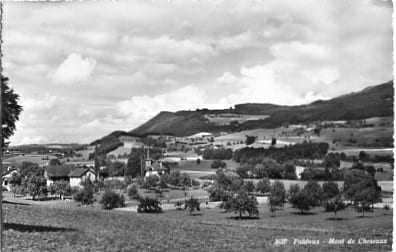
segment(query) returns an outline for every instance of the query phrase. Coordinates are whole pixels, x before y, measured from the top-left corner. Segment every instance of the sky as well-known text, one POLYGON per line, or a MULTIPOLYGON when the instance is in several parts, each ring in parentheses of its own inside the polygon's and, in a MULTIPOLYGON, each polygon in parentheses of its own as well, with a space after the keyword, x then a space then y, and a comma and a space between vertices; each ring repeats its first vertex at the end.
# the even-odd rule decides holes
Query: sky
POLYGON ((14 136, 10 139, 12 145, 36 143, 88 143, 115 130, 131 130, 162 111, 193 110, 200 108, 228 108, 236 104, 252 102, 291 105, 307 103, 320 99, 328 99, 393 79, 392 4, 385 0, 243 0, 238 1, 228 0, 134 0, 130 1, 74 2, 8 2, 4 3, 3 58, 4 75, 10 78, 10 85, 20 96, 20 102, 24 108, 14 136))

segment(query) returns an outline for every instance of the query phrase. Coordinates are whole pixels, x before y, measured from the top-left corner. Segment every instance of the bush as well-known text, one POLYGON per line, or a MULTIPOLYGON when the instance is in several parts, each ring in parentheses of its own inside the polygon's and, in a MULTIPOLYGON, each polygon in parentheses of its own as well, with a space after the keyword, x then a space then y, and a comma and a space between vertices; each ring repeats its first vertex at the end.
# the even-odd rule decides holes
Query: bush
POLYGON ((100 203, 101 204, 103 209, 111 209, 125 206, 125 203, 124 196, 118 194, 113 191, 109 190, 108 190, 104 192, 101 198, 100 203))
POLYGON ((147 197, 143 197, 145 198, 140 198, 139 201, 138 210, 137 208, 138 213, 143 213, 141 212, 148 213, 160 213, 162 212, 162 208, 160 207, 161 203, 158 200, 158 199, 147 197))
POLYGON ((131 184, 127 189, 127 193, 130 199, 137 199, 139 198, 138 189, 136 185, 135 184, 131 184))

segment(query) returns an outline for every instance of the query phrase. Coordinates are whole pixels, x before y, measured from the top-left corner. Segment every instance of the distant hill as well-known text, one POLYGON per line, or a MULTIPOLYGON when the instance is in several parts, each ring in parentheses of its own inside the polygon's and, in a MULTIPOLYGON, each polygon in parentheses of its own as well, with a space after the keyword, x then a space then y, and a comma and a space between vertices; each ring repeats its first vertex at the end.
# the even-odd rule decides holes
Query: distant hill
POLYGON ((213 110, 204 109, 193 111, 162 112, 137 128, 129 132, 135 135, 160 134, 169 134, 179 136, 191 135, 200 132, 238 131, 259 128, 275 128, 287 124, 296 124, 327 120, 355 120, 373 117, 378 117, 393 116, 393 101, 394 91, 393 80, 386 83, 366 88, 360 91, 341 96, 328 100, 319 100, 306 105, 290 106, 285 106, 270 104, 248 103, 235 105, 235 109, 213 110), (209 121, 205 115, 212 114, 223 114, 230 113, 242 115, 269 115, 267 119, 247 121, 243 123, 232 123, 229 125, 218 125, 209 121))

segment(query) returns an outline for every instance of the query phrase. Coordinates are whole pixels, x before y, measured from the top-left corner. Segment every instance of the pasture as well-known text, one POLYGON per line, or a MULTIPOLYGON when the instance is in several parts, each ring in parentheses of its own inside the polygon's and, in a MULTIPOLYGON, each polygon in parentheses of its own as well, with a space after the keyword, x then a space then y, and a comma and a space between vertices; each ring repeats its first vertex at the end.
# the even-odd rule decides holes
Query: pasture
POLYGON ((194 216, 189 216, 187 211, 168 211, 161 214, 140 214, 129 212, 93 209, 89 207, 83 207, 75 209, 65 209, 13 204, 4 204, 4 251, 184 251, 282 251, 286 250, 311 251, 374 251, 391 251, 392 237, 392 213, 384 210, 376 210, 364 218, 359 218, 353 210, 347 210, 339 213, 340 221, 331 220, 333 213, 324 213, 321 208, 316 208, 309 214, 301 215, 295 210, 286 205, 284 210, 275 212, 274 217, 270 214, 266 205, 259 206, 260 219, 249 219, 237 220, 233 218, 236 214, 224 214, 218 209, 206 209, 203 205, 200 212, 195 212, 194 216), (369 239, 386 239, 387 244, 381 245, 328 245, 329 238, 351 238, 358 239, 363 237, 369 239), (302 245, 294 246, 289 242, 286 246, 274 247, 275 238, 304 239, 320 240, 320 245, 302 245))
POLYGON ((48 163, 50 159, 54 159, 58 158, 54 155, 50 155, 44 154, 46 155, 32 154, 20 154, 22 155, 17 155, 7 158, 4 159, 5 162, 9 162, 15 164, 21 164, 24 162, 29 162, 36 163, 40 165, 44 165, 48 163))

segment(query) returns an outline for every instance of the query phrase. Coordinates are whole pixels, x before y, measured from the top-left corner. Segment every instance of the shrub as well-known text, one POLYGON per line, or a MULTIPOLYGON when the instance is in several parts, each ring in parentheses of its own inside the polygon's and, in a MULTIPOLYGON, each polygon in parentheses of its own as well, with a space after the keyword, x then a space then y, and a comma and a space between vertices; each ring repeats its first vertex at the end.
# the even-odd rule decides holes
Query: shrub
POLYGON ((140 198, 139 201, 138 210, 137 208, 138 213, 143 213, 141 212, 150 213, 158 213, 162 212, 162 208, 160 207, 161 203, 158 200, 158 199, 147 197, 143 197, 145 198, 140 198))
POLYGON ((108 190, 104 192, 101 198, 100 203, 101 204, 103 209, 111 209, 119 207, 124 207, 125 205, 125 203, 124 196, 116 193, 114 191, 108 190))

